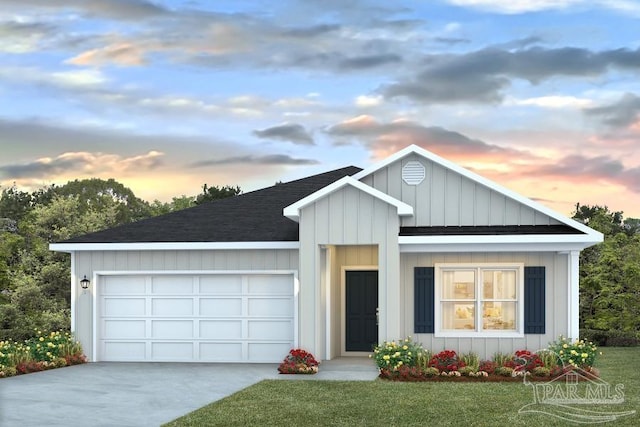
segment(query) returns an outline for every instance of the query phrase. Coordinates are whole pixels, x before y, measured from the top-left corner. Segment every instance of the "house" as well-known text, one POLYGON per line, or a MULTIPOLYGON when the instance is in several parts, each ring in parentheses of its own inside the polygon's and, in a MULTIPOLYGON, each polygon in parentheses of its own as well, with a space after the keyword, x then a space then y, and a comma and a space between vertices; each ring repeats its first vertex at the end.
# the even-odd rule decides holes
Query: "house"
POLYGON ((410 336, 431 350, 475 351, 482 357, 523 348, 540 349, 561 335, 578 338, 578 262, 580 250, 602 241, 602 234, 419 147, 411 145, 367 169, 344 168, 164 215, 52 244, 51 250, 71 253, 72 327, 91 361, 162 361, 279 362, 293 346, 305 348, 321 359, 369 354, 373 343, 410 336), (80 282, 85 278, 91 282, 85 290, 80 282))

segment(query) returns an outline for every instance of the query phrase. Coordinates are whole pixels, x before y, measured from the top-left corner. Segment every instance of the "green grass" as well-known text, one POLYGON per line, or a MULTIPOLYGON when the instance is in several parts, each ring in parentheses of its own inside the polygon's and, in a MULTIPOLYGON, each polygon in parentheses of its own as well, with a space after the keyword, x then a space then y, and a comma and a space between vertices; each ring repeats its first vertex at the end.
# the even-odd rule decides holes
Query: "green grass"
MULTIPOLYGON (((566 421, 542 414, 519 414, 518 410, 525 405, 533 402, 533 390, 521 383, 403 383, 378 380, 369 382, 266 380, 226 398, 213 403, 171 422, 166 426, 289 426, 293 425, 320 426, 407 426, 415 425, 464 426, 557 426, 572 425, 566 421)), ((616 412, 640 409, 640 348, 605 348, 596 365, 601 370, 601 378, 613 386, 619 383, 624 384, 625 403, 617 405, 588 406, 584 409, 616 412)), ((604 425, 635 426, 640 422, 640 413, 604 425)))

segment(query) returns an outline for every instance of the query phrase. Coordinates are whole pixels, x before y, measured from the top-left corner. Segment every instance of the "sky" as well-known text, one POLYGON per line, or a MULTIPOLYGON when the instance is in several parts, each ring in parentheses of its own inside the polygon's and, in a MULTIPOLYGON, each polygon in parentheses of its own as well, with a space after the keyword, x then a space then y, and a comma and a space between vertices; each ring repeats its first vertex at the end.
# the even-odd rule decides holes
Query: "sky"
POLYGON ((351 165, 365 168, 408 145, 416 144, 568 216, 576 203, 605 205, 632 218, 640 215, 640 0, 435 0, 429 1, 305 0, 165 1, 135 0, 0 0, 0 186, 29 190, 89 177, 116 178, 142 199, 168 201, 174 196, 198 194, 203 184, 240 186, 244 192, 351 165))

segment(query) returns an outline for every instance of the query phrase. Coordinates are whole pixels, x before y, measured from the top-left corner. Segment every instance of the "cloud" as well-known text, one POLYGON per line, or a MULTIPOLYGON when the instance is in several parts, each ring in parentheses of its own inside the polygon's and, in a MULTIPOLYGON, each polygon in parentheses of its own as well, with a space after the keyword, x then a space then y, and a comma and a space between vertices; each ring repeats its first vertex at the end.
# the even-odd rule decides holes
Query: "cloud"
POLYGON ((612 68, 640 72, 640 50, 618 49, 595 52, 588 49, 571 47, 555 48, 532 47, 513 51, 492 47, 476 51, 460 54, 444 54, 428 55, 424 58, 422 68, 415 76, 382 86, 378 90, 388 98, 405 97, 419 102, 452 103, 464 102, 493 103, 500 102, 504 96, 503 90, 511 85, 512 79, 525 79, 534 85, 556 76, 589 77, 602 75, 612 68))
POLYGON ((612 127, 626 127, 635 123, 639 120, 640 110, 640 97, 632 93, 625 93, 618 101, 608 105, 586 109, 585 112, 588 116, 599 118, 604 123, 612 127))
POLYGON ((523 0, 448 0, 449 3, 460 6, 474 8, 504 14, 518 14, 548 10, 562 10, 579 7, 586 8, 600 7, 628 13, 640 13, 640 5, 630 0, 523 0))
POLYGON ((162 162, 163 153, 156 151, 151 151, 145 154, 129 157, 124 157, 118 154, 95 153, 85 152, 67 152, 54 157, 44 157, 25 163, 4 165, 0 166, 0 174, 5 180, 30 178, 48 178, 66 173, 70 170, 75 170, 87 175, 108 173, 117 175, 133 171, 143 170, 148 171, 157 168, 162 162))
POLYGON ((549 95, 551 96, 546 96, 523 99, 518 99, 510 100, 506 103, 510 105, 530 106, 534 106, 542 108, 553 109, 576 108, 586 108, 592 105, 593 101, 589 99, 563 95, 549 95))
POLYGON ((311 159, 303 159, 293 158, 287 155, 275 154, 273 155, 266 155, 258 156, 252 155, 238 156, 200 161, 192 163, 190 166, 195 168, 212 166, 229 165, 297 165, 314 165, 319 163, 318 161, 311 159))
MULTIPOLYGON (((133 21, 167 14, 169 11, 156 3, 143 0, 65 0, 64 5, 67 10, 73 10, 92 17, 97 17, 129 21, 133 21)), ((26 7, 32 7, 57 12, 61 11, 59 2, 53 2, 49 0, 0 0, 0 8, 11 8, 22 10, 26 7)))
POLYGON ((628 168, 620 161, 609 156, 604 156, 588 157, 577 154, 573 154, 559 159, 553 163, 530 167, 525 171, 520 172, 524 175, 536 176, 573 181, 579 183, 603 181, 623 186, 633 192, 640 193, 640 167, 628 168))
POLYGON ((91 66, 113 64, 124 66, 140 66, 145 64, 144 54, 146 53, 140 47, 128 42, 123 42, 109 45, 101 48, 91 49, 69 59, 65 62, 70 64, 82 66, 91 66))
POLYGON ((313 137, 309 134, 303 126, 295 123, 285 123, 280 125, 274 126, 260 130, 254 130, 253 133, 257 137, 265 139, 275 139, 290 142, 301 145, 314 145, 313 137))
POLYGON ((41 22, 29 22, 5 21, 0 23, 0 52, 5 52, 18 54, 22 54, 39 50, 41 43, 56 35, 57 27, 53 24, 41 22))
POLYGON ((338 142, 345 139, 355 139, 363 142, 377 153, 377 157, 381 158, 391 154, 410 144, 415 144, 444 156, 482 161, 524 160, 534 158, 530 154, 524 151, 489 144, 477 139, 470 138, 460 133, 436 126, 425 126, 408 120, 399 120, 388 123, 380 123, 370 116, 362 115, 342 122, 324 130, 328 135, 338 139, 338 142))
POLYGON ((372 96, 363 95, 356 97, 354 102, 357 107, 365 108, 370 107, 375 107, 381 105, 383 101, 383 97, 378 95, 376 96, 372 96))

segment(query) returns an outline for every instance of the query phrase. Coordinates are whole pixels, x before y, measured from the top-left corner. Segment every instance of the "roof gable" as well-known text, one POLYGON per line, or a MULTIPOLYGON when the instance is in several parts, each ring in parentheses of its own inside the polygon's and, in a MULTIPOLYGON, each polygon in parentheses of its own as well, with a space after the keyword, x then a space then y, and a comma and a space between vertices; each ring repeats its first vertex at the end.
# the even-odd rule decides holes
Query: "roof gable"
POLYGON ((559 223, 566 225, 587 235, 589 241, 596 242, 602 241, 602 234, 541 204, 523 196, 494 182, 471 171, 453 162, 443 158, 433 153, 415 145, 411 145, 385 159, 355 174, 352 178, 361 181, 366 180, 377 172, 394 164, 408 157, 421 157, 447 170, 449 170, 494 192, 514 201, 559 223))
POLYGON ((348 176, 343 178, 315 192, 283 209, 284 216, 298 222, 300 210, 309 205, 326 196, 347 186, 350 186, 370 195, 388 204, 396 207, 400 216, 408 216, 413 215, 413 208, 409 205, 394 198, 378 190, 348 176))

